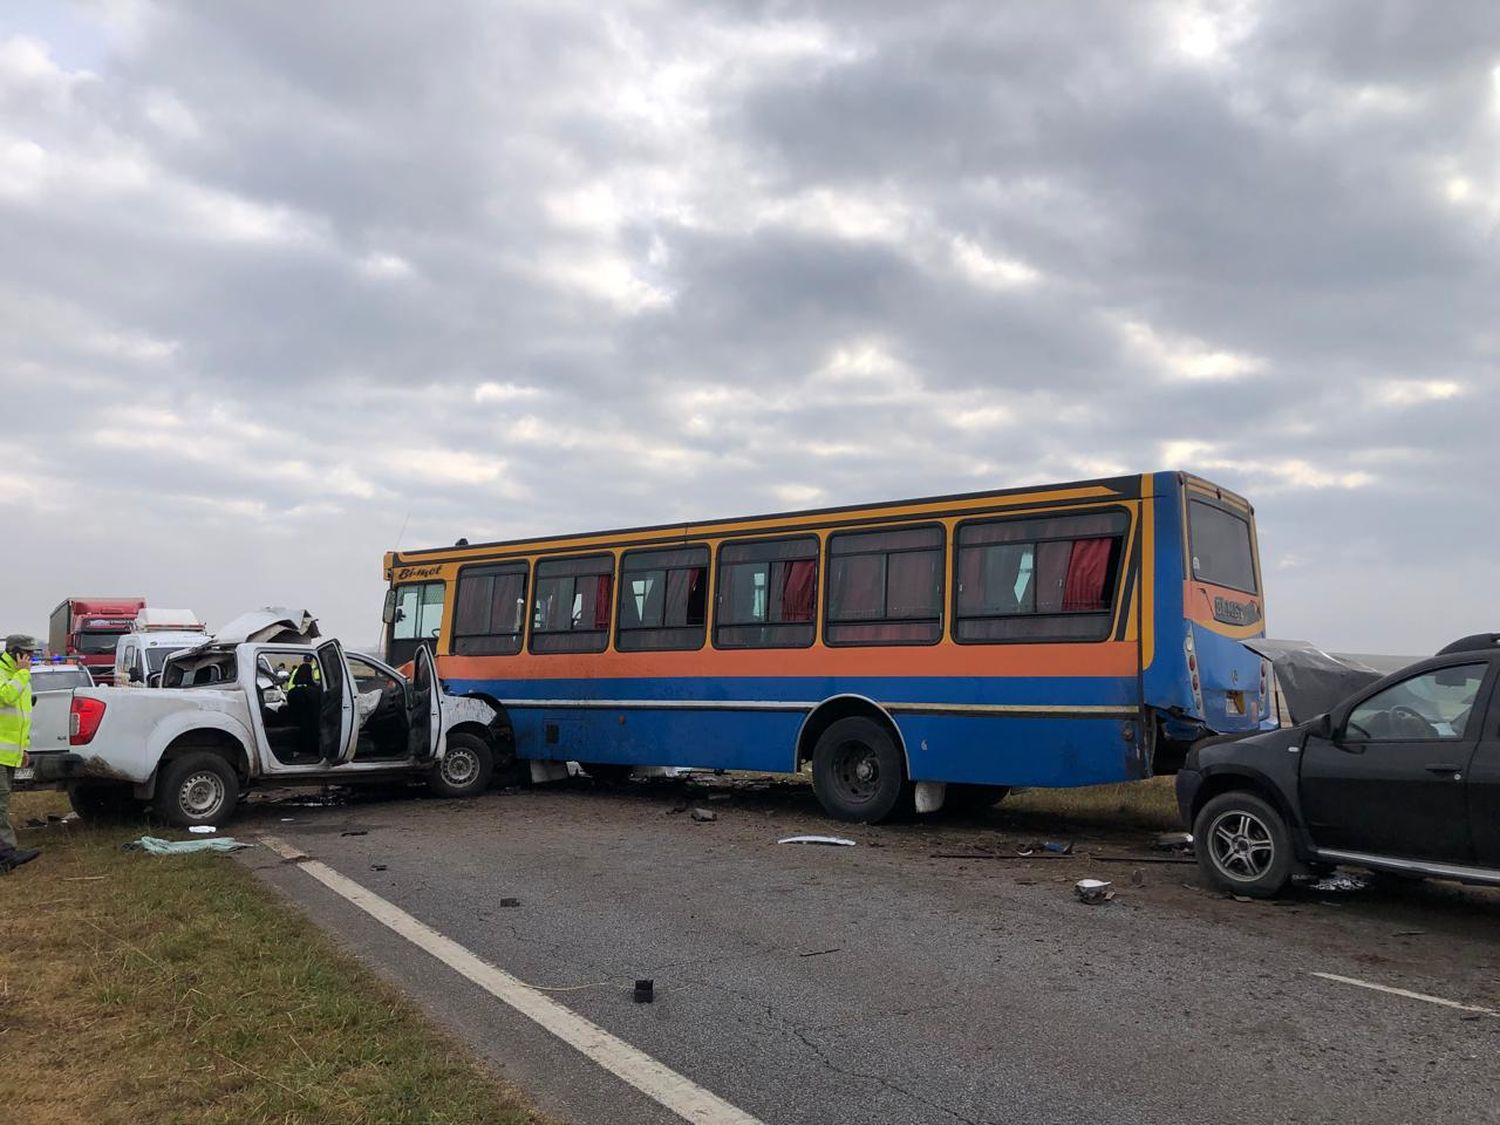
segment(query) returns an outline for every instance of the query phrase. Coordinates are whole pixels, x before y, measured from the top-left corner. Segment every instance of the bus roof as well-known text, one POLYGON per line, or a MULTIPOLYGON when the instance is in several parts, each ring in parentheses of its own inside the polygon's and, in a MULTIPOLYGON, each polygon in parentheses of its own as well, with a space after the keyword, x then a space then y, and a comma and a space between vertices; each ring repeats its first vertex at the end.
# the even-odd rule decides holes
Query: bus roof
MULTIPOLYGON (((941 516, 940 505, 957 510, 981 506, 987 501, 1010 499, 1021 501, 1034 497, 1041 504, 1065 503, 1091 499, 1112 500, 1138 499, 1143 493, 1143 482, 1157 474, 1136 475, 952 494, 704 520, 547 535, 470 544, 462 540, 456 545, 386 553, 386 568, 463 560, 479 554, 491 554, 497 549, 547 545, 576 547, 590 543, 602 545, 626 538, 652 537, 667 542, 681 539, 761 531, 795 530, 799 526, 826 524, 826 517, 872 514, 941 516)), ((1203 479, 1178 472, 1176 477, 1250 509, 1250 505, 1242 498, 1203 479)))

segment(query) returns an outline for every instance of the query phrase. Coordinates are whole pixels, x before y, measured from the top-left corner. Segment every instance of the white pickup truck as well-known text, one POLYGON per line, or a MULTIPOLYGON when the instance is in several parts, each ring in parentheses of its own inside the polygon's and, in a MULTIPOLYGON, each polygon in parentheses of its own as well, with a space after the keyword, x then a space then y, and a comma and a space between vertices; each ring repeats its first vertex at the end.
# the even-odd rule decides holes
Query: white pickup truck
POLYGON ((482 700, 444 695, 428 651, 418 651, 411 680, 371 657, 345 653, 337 641, 310 643, 242 642, 217 639, 169 657, 162 672, 162 687, 93 687, 73 691, 69 745, 61 752, 31 754, 37 785, 63 785, 82 818, 127 815, 149 802, 163 819, 179 826, 228 822, 245 791, 259 785, 338 784, 419 776, 444 796, 471 796, 486 790, 504 741, 494 709, 482 700))

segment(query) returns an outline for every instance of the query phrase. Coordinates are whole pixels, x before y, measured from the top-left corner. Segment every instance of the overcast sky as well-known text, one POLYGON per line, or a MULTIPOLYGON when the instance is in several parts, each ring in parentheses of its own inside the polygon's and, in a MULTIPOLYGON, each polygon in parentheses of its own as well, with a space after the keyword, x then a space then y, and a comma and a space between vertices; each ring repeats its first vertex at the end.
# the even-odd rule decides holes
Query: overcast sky
POLYGON ((218 622, 267 602, 304 604, 354 645, 378 636, 384 550, 1167 469, 1191 469, 1250 497, 1258 509, 1270 634, 1370 652, 1427 652, 1462 633, 1500 627, 1500 307, 1500 5, 1484 3, 996 3, 506 2, 180 3, 7 0, 0 7, 0 383, 3 387, 0 628, 44 631, 49 608, 71 593, 138 593, 218 622))

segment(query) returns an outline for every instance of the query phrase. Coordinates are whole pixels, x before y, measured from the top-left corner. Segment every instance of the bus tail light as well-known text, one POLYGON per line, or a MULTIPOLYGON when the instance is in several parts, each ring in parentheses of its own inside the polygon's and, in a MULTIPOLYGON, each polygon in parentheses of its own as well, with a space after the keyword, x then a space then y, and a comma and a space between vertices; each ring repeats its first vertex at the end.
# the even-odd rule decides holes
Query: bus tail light
POLYGON ((97 732, 107 705, 100 700, 84 697, 74 697, 70 709, 69 732, 69 743, 74 746, 85 745, 89 743, 97 732))
POLYGON ((1192 627, 1189 623, 1185 630, 1184 650, 1190 677, 1190 685, 1196 712, 1201 717, 1205 716, 1192 627))

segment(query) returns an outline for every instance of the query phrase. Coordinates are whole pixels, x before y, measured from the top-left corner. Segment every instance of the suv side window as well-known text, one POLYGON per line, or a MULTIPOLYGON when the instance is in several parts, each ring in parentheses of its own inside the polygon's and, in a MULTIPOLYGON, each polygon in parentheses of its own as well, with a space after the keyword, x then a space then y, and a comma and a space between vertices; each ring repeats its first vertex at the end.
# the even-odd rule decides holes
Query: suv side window
POLYGON ((1416 675, 1384 689, 1357 705, 1351 712, 1345 725, 1347 740, 1372 742, 1453 740, 1463 738, 1488 667, 1487 663, 1479 663, 1431 670, 1416 675))

